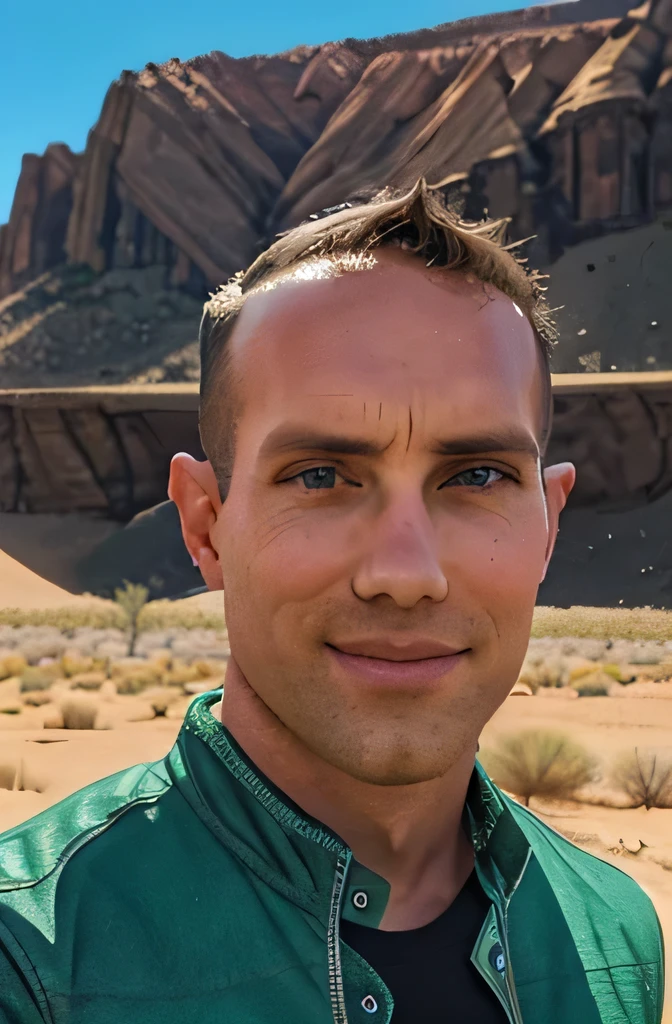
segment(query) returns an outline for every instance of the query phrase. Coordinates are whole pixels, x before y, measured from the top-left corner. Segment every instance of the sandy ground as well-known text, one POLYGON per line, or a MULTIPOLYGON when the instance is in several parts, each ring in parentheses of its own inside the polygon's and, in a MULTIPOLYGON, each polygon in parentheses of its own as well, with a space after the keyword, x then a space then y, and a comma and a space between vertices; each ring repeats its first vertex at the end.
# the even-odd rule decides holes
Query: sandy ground
POLYGON ((100 599, 88 596, 74 595, 68 591, 59 587, 40 576, 13 558, 5 551, 0 549, 0 608, 42 609, 86 605, 100 601, 100 599))
MULTIPOLYGON (((181 722, 179 717, 121 723, 111 730, 79 731, 41 728, 42 707, 30 711, 30 717, 3 716, 0 746, 0 787, 8 785, 6 771, 16 771, 12 789, 0 788, 0 831, 12 827, 85 785, 135 763, 163 757, 176 738, 181 722)), ((662 922, 668 948, 672 950, 672 810, 619 809, 578 803, 543 805, 532 801, 532 808, 554 828, 573 838, 580 845, 632 875, 652 898, 662 922)), ((525 727, 563 729, 589 747, 604 763, 631 747, 668 747, 672 726, 672 699, 654 698, 591 698, 572 700, 511 696, 486 727, 481 738, 482 749, 493 743, 497 735, 525 727)), ((664 1024, 672 1024, 672 984, 668 983, 668 996, 664 1024)), ((206 596, 208 603, 222 601, 219 593, 206 596)), ((143 695, 125 701, 142 703, 143 695)))

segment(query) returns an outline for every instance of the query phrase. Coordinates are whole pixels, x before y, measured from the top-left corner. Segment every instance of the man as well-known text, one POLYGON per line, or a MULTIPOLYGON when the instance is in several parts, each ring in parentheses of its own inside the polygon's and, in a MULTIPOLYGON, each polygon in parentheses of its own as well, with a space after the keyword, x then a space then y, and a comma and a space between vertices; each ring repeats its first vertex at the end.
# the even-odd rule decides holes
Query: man
POLYGON ((197 698, 168 757, 100 781, 5 835, 0 844, 0 1021, 4 1024, 170 1024, 358 1024, 363 1021, 558 1024, 660 1024, 663 979, 660 927, 649 899, 626 874, 576 848, 493 785, 475 760, 480 731, 511 690, 525 656, 537 590, 551 557, 561 512, 575 480, 572 464, 541 468, 550 426, 549 350, 553 335, 537 278, 500 245, 504 223, 464 226, 422 181, 409 194, 337 211, 291 231, 208 303, 202 327, 201 431, 207 462, 180 455, 173 460, 169 492, 179 509, 184 540, 210 589, 223 589, 231 652, 224 689, 197 698))

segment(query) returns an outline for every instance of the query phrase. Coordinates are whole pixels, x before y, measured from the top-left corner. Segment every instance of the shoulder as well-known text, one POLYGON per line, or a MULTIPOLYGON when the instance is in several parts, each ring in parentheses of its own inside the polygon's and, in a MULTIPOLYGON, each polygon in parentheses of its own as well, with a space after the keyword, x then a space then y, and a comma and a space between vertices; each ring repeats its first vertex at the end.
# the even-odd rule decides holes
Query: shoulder
POLYGON ((54 873, 81 847, 112 827, 134 805, 157 801, 171 786, 171 780, 163 761, 134 766, 98 781, 78 791, 23 823, 0 835, 0 905, 7 900, 4 895, 32 887, 54 873))
POLYGON ((651 898, 633 878, 618 867, 579 847, 527 809, 512 799, 502 795, 506 804, 525 836, 537 861, 553 890, 573 931, 587 929, 597 938, 598 934, 620 934, 640 962, 663 960, 662 935, 658 918, 651 898))

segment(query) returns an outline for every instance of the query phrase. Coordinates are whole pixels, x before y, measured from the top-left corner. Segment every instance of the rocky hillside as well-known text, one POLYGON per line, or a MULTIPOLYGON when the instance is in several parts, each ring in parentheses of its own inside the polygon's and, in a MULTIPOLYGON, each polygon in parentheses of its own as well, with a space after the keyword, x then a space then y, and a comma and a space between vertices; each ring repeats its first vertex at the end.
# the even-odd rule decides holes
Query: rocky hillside
POLYGON ((510 215, 512 239, 536 235, 529 248, 530 261, 546 270, 588 246, 590 257, 577 256, 578 275, 563 271, 559 319, 564 338, 556 356, 555 370, 672 368, 672 344, 656 302, 670 302, 667 291, 645 275, 672 260, 672 0, 649 0, 633 11, 625 0, 581 0, 454 23, 400 36, 299 48, 277 56, 233 59, 220 52, 125 72, 111 85, 83 155, 57 144, 24 159, 9 223, 0 229, 0 378, 4 387, 196 379, 198 371, 195 341, 201 302, 207 291, 247 264, 274 235, 316 211, 384 184, 409 185, 420 176, 462 198, 467 217, 510 215), (618 325, 637 302, 631 325, 615 340, 599 319, 589 331, 576 318, 593 294, 607 295, 614 274, 621 274, 607 302, 618 325), (639 249, 610 239, 637 228, 639 249), (639 293, 648 280, 646 299, 627 293, 626 283, 639 293))

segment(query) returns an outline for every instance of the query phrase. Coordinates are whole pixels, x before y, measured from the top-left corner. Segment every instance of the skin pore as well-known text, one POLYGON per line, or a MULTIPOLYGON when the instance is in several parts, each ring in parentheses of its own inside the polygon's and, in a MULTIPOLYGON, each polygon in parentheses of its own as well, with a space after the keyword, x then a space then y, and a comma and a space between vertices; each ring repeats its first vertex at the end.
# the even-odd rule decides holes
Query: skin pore
POLYGON ((249 296, 231 337, 230 372, 240 408, 230 491, 222 504, 212 466, 180 453, 172 462, 169 494, 179 507, 184 539, 211 589, 223 589, 231 652, 222 704, 215 711, 256 765, 300 806, 344 838, 359 861, 389 880, 392 893, 380 927, 392 930, 418 927, 435 918, 450 904, 473 868, 473 850, 460 822, 480 731, 511 690, 526 652, 537 591, 552 553, 561 510, 574 483, 575 469, 568 463, 546 468, 543 494, 538 442, 543 414, 541 361, 531 326, 508 296, 460 272, 426 268, 421 259, 399 250, 378 249, 372 268, 314 278, 288 276, 277 288, 249 296))

